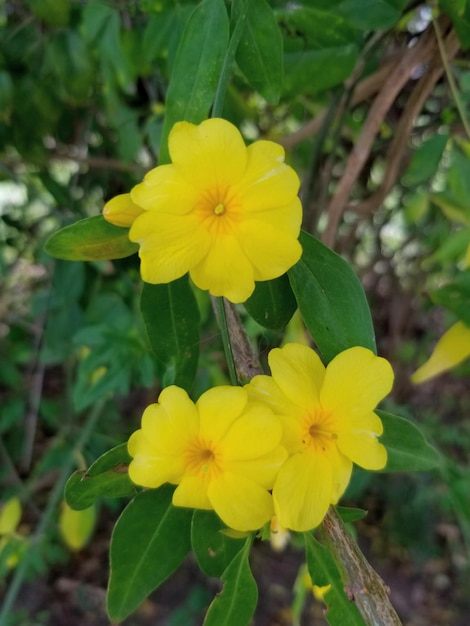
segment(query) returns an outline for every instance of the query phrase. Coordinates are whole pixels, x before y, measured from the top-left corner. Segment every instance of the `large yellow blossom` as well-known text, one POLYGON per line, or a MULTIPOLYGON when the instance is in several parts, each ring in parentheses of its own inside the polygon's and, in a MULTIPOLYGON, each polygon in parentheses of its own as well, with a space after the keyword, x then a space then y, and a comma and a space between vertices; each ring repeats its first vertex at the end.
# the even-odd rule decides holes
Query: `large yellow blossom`
POLYGON ((258 375, 246 387, 251 397, 265 401, 280 416, 283 427, 283 442, 289 454, 289 458, 279 471, 273 490, 275 513, 281 526, 297 531, 307 531, 320 524, 330 504, 335 504, 348 485, 353 462, 366 469, 375 470, 384 468, 387 458, 386 450, 376 437, 383 431, 381 420, 374 411, 378 402, 390 391, 393 381, 393 370, 388 362, 362 347, 353 347, 337 355, 325 369, 316 353, 307 346, 293 343, 271 351, 268 358, 272 376, 258 375))
POLYGON ((299 260, 302 251, 298 239, 301 222, 301 205, 297 196, 299 180, 294 170, 285 164, 283 147, 273 142, 262 140, 246 146, 238 129, 226 120, 213 118, 196 125, 186 122, 176 123, 169 135, 169 152, 173 163, 156 167, 145 176, 144 181, 133 188, 129 197, 122 196, 117 203, 105 205, 104 218, 119 226, 131 226, 129 238, 140 245, 141 275, 145 282, 157 284, 171 282, 188 272, 196 285, 216 296, 223 296, 236 303, 245 301, 253 292, 256 281, 270 280, 283 274, 299 260))
POLYGON ((280 444, 282 432, 280 421, 266 405, 249 399, 245 388, 222 386, 210 389, 194 404, 183 389, 172 385, 162 391, 157 404, 150 405, 143 414, 141 429, 132 434, 128 443, 128 451, 133 458, 129 467, 129 475, 132 481, 145 487, 155 488, 167 482, 178 485, 173 495, 173 505, 178 506, 214 510, 228 527, 241 531, 256 530, 270 520, 273 514, 272 496, 269 492, 279 468, 288 455, 280 444))

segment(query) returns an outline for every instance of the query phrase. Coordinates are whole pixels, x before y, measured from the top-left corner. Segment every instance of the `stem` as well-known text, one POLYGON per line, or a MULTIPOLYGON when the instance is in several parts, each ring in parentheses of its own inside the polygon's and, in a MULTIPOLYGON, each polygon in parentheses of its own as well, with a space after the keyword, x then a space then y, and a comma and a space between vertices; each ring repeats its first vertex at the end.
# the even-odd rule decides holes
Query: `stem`
MULTIPOLYGON (((220 117, 222 114, 227 88, 229 78, 234 58, 240 41, 244 26, 245 20, 248 10, 248 0, 240 0, 240 9, 238 17, 228 45, 219 79, 215 96, 212 108, 211 117, 220 117)), ((236 5, 236 0, 232 3, 236 5)))
MULTIPOLYGON (((77 453, 82 449, 89 438, 104 406, 104 401, 96 404, 90 413, 86 422, 81 431, 81 435, 67 461, 62 467, 58 478, 50 495, 46 508, 43 513, 42 517, 34 533, 31 538, 31 546, 36 545, 40 543, 48 527, 55 512, 57 505, 63 496, 64 487, 75 463, 77 453)), ((25 552, 16 570, 4 599, 0 614, 0 626, 7 626, 8 622, 8 617, 15 601, 19 593, 30 564, 31 557, 35 550, 30 549, 25 552)))
POLYGON ((232 385, 236 386, 239 384, 232 347, 227 320, 227 317, 224 298, 219 296, 217 299, 217 305, 218 321, 221 332, 225 356, 229 372, 230 381, 232 385))
POLYGON ((466 133, 468 138, 470 139, 470 126, 466 116, 465 110, 462 103, 456 83, 449 64, 443 39, 440 27, 436 19, 433 17, 433 24, 441 58, 452 95, 466 133))

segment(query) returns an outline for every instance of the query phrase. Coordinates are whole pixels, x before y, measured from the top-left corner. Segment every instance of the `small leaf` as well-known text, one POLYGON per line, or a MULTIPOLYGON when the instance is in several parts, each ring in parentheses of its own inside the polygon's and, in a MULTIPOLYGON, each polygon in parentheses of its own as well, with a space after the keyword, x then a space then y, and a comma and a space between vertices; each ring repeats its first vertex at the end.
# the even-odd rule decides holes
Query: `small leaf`
POLYGON ((297 309, 297 304, 288 279, 287 274, 276 279, 257 283, 255 289, 252 295, 244 304, 246 310, 252 318, 262 326, 266 328, 275 330, 284 328, 288 323, 297 309))
POLYGON ((335 508, 338 514, 341 518, 344 523, 352 523, 359 520, 364 518, 367 514, 367 510, 356 508, 350 507, 336 506, 335 508))
MULTIPOLYGON (((283 75, 283 47, 282 38, 272 9, 265 0, 250 0, 244 28, 236 54, 237 63, 252 87, 256 90, 271 104, 276 104, 280 98, 283 75)), ((234 3, 234 7, 240 6, 242 3, 234 3)))
POLYGON ((171 76, 166 99, 166 111, 160 149, 159 164, 167 163, 169 159, 167 144, 168 134, 175 123, 183 120, 198 124, 207 117, 215 95, 229 38, 229 20, 223 0, 205 0, 196 7, 187 24, 180 43, 171 76))
POLYGON ((386 447, 388 455, 387 465, 381 472, 405 472, 430 470, 440 465, 440 454, 426 440, 421 432, 411 421, 381 410, 376 410, 384 425, 384 432, 380 439, 381 443, 386 447))
POLYGON ((466 326, 470 327, 470 270, 466 270, 457 275, 453 283, 446 285, 440 289, 432 293, 431 296, 433 302, 442 306, 453 312, 466 326))
POLYGON ((77 471, 69 478, 65 487, 65 498, 68 505, 75 510, 82 510, 89 507, 102 497, 127 497, 136 495, 137 488, 131 481, 127 472, 128 465, 131 459, 127 451, 127 442, 108 451, 93 463, 87 472, 77 471))
POLYGON ((302 258, 288 273, 292 288, 305 323, 319 349, 326 361, 330 361, 336 354, 350 347, 362 346, 376 352, 374 331, 370 311, 362 285, 348 263, 322 243, 309 234, 302 232, 300 238, 303 249, 302 258))
POLYGON ((440 134, 436 134, 422 143, 413 154, 412 158, 403 178, 403 184, 413 187, 426 182, 434 175, 438 167, 448 140, 448 135, 440 134))
POLYGON ((194 293, 189 285, 187 277, 183 277, 171 283, 162 285, 153 285, 144 283, 141 299, 141 309, 151 347, 156 357, 165 368, 164 385, 176 384, 188 390, 192 383, 197 369, 199 354, 199 311, 194 293))
POLYGON ((211 604, 206 615, 204 626, 248 626, 255 611, 258 599, 258 592, 256 583, 249 566, 249 555, 252 543, 251 536, 246 542, 243 549, 239 551, 222 575, 224 586, 220 594, 218 594, 211 604))
POLYGON ((93 506, 80 510, 75 510, 71 508, 64 501, 59 517, 59 530, 64 541, 69 548, 74 551, 78 551, 87 545, 92 535, 95 526, 96 518, 96 508, 93 506))
POLYGON ((118 259, 127 257, 137 252, 138 245, 129 241, 128 236, 128 229, 120 228, 109 223, 101 216, 95 216, 81 220, 62 229, 51 236, 46 243, 45 248, 46 252, 56 258, 74 261, 90 261, 118 259))
POLYGON ((330 626, 364 626, 364 622, 355 604, 345 595, 343 580, 334 557, 326 546, 320 543, 309 533, 304 533, 304 537, 308 570, 311 578, 312 584, 320 588, 331 584, 330 589, 324 594, 323 601, 328 606, 325 616, 330 626))
POLYGON ((208 576, 213 577, 220 577, 238 552, 243 548, 244 541, 239 538, 237 539, 232 538, 223 532, 226 527, 214 511, 196 510, 193 515, 191 531, 192 546, 194 554, 201 570, 208 576))
POLYGON ((192 516, 192 509, 174 507, 171 502, 174 489, 168 485, 159 488, 141 492, 129 504, 118 519, 112 535, 110 551, 110 577, 107 598, 108 613, 112 621, 121 621, 133 612, 149 594, 168 578, 180 565, 190 550, 190 528, 192 516))

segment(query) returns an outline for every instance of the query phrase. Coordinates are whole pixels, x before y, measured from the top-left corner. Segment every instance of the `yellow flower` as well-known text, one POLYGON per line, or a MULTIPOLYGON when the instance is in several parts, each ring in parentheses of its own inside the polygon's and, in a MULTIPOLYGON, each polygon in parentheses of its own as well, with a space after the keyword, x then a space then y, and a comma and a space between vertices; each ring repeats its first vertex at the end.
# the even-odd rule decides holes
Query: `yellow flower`
POLYGON ((129 193, 116 196, 106 203, 103 209, 103 217, 108 221, 117 226, 129 228, 137 217, 145 211, 133 202, 129 193))
POLYGON ((411 375, 412 383, 419 384, 428 380, 458 365, 470 356, 470 328, 462 322, 457 322, 439 339, 429 359, 411 375))
POLYGON ((284 149, 272 141, 257 141, 246 147, 238 129, 226 120, 213 118, 196 125, 186 122, 176 123, 169 136, 169 151, 173 163, 156 167, 146 175, 144 181, 133 188, 130 195, 133 206, 109 208, 103 216, 114 224, 123 225, 122 214, 130 215, 137 207, 143 209, 132 222, 129 239, 140 244, 141 274, 144 281, 155 284, 171 282, 189 272, 194 284, 216 296, 223 296, 236 303, 245 301, 253 292, 256 281, 266 281, 282 275, 300 259, 301 249, 298 239, 301 221, 301 205, 297 196, 299 180, 294 170, 284 163, 284 149), (113 212, 120 213, 119 223, 114 218, 113 212))
POLYGON ((287 456, 285 449, 280 446, 282 431, 280 421, 267 406, 249 399, 245 388, 222 386, 213 388, 203 394, 194 404, 184 390, 174 385, 162 390, 157 404, 152 404, 144 411, 141 429, 132 434, 128 443, 128 451, 133 458, 129 467, 129 477, 138 485, 155 488, 167 482, 178 485, 173 495, 173 505, 192 508, 213 509, 227 526, 235 530, 246 531, 258 529, 272 518, 273 512, 272 496, 269 492, 279 468, 287 456))
POLYGON ((274 485, 273 496, 276 516, 283 527, 296 531, 307 531, 320 524, 330 504, 336 503, 348 485, 353 462, 366 469, 376 470, 384 467, 387 459, 386 450, 376 437, 383 432, 381 420, 374 411, 377 404, 392 388, 393 372, 389 363, 363 347, 351 348, 337 355, 325 369, 316 352, 304 345, 293 343, 271 351, 268 358, 272 376, 258 375, 247 386, 250 397, 264 401, 280 416, 283 427, 283 442, 290 456, 281 468, 274 485))

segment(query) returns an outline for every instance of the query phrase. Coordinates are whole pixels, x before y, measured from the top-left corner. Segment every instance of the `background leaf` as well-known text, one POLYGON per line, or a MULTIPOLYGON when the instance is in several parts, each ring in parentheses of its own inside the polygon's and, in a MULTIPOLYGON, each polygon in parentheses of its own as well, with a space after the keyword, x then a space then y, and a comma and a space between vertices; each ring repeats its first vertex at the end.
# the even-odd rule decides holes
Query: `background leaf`
POLYGON ((83 219, 56 232, 47 241, 45 247, 46 252, 52 256, 63 260, 84 261, 110 260, 124 258, 135 254, 138 249, 138 245, 129 241, 128 236, 128 229, 118 227, 108 223, 101 215, 83 219))
POLYGON ((182 278, 171 283, 162 285, 152 285, 144 282, 141 298, 141 309, 151 347, 155 355, 164 369, 164 386, 176 384, 188 390, 192 384, 197 368, 199 353, 199 311, 195 297, 186 277, 182 278))
POLYGON ((330 361, 337 353, 354 346, 362 346, 376 352, 375 337, 369 307, 361 284, 349 264, 338 255, 311 235, 302 231, 300 239, 303 249, 301 260, 288 272, 289 279, 304 321, 325 360, 330 361))
POLYGON ((276 330, 284 328, 291 319, 297 308, 297 303, 286 274, 276 279, 268 281, 257 282, 254 292, 244 304, 246 310, 252 318, 262 326, 266 328, 276 330))
POLYGON ((110 618, 114 621, 121 621, 133 612, 148 595, 173 573, 180 565, 190 549, 190 530, 192 510, 184 508, 176 508, 171 503, 173 488, 168 485, 158 488, 141 492, 130 502, 117 521, 112 535, 110 551, 110 577, 107 598, 107 607, 110 618))

